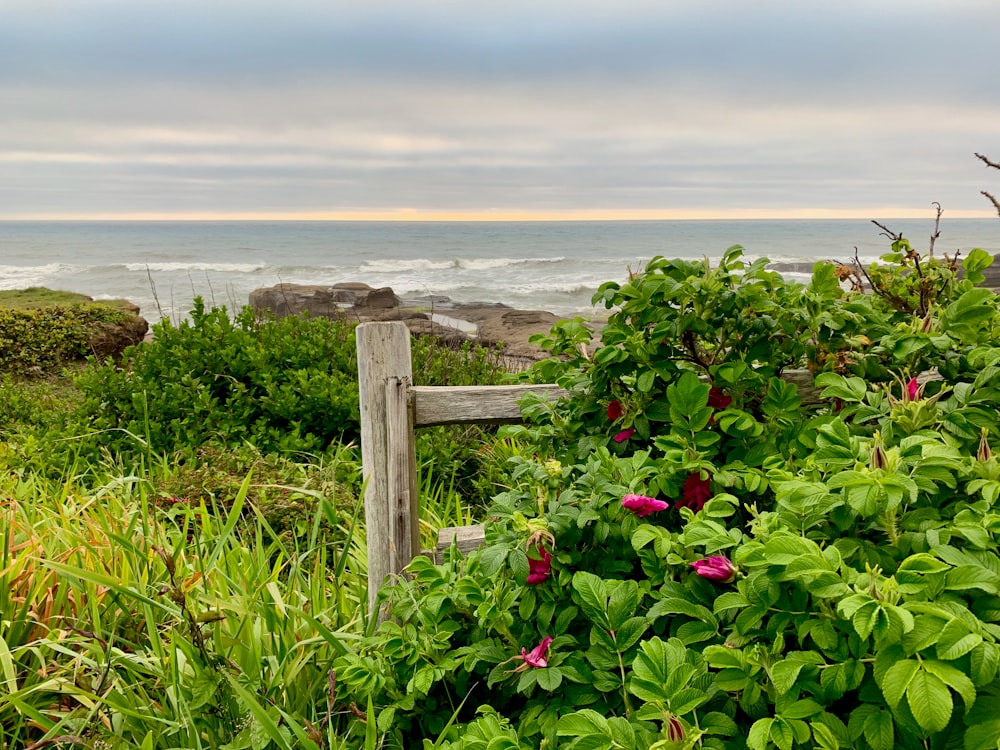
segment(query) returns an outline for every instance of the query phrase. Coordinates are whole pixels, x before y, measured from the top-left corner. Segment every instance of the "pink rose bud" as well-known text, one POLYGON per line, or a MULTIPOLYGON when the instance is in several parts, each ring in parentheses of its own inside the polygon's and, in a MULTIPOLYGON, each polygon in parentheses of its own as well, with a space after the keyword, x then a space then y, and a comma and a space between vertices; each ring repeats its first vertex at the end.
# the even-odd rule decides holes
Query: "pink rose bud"
POLYGON ((664 510, 668 508, 669 504, 664 501, 641 495, 633 494, 627 494, 622 499, 621 503, 625 508, 634 512, 636 516, 641 518, 656 512, 664 510))
POLYGON ((730 560, 724 556, 719 555, 692 562, 691 566, 695 571, 698 576, 718 583, 728 583, 734 580, 737 572, 736 568, 730 560))
POLYGON ((630 428, 620 432, 613 436, 613 440, 616 442, 621 443, 627 440, 637 432, 634 428, 630 428))
POLYGON ((920 388, 916 378, 911 378, 906 385, 906 389, 909 401, 913 401, 917 400, 920 394, 920 388))

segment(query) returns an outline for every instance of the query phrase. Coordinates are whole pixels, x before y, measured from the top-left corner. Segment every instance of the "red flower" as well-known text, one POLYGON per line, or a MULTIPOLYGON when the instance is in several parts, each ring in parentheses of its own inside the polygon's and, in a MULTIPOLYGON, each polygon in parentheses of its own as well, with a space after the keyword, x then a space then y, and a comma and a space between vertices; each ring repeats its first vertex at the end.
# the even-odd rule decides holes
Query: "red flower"
POLYGON ((613 440, 616 442, 621 443, 627 440, 637 432, 634 428, 630 428, 620 432, 613 436, 613 440))
POLYGON ((916 378, 911 378, 906 385, 906 392, 908 397, 907 401, 914 401, 918 399, 920 395, 920 388, 916 378))
POLYGON ((737 570, 733 563, 727 558, 721 555, 717 555, 705 559, 692 562, 691 566, 695 571, 698 576, 718 583, 729 583, 735 579, 737 570))
POLYGON ((530 585, 536 585, 541 583, 549 578, 551 571, 551 554, 543 547, 538 547, 538 552, 540 555, 540 559, 528 558, 529 568, 529 574, 527 578, 526 583, 530 585))
POLYGON ((621 502, 624 507, 634 512, 636 516, 641 518, 656 512, 667 509, 670 505, 666 502, 642 495, 632 494, 628 494, 623 497, 621 502))
POLYGON ((526 665, 536 668, 543 668, 547 667, 546 653, 553 639, 547 635, 532 651, 528 652, 523 647, 521 650, 521 657, 526 665))
POLYGON ((708 406, 717 409, 726 409, 732 404, 732 397, 725 395, 721 389, 713 386, 710 390, 707 403, 708 406))
POLYGON ((684 483, 681 498, 675 503, 675 507, 687 507, 692 509, 696 513, 702 509, 707 501, 712 497, 712 492, 710 488, 710 478, 707 477, 702 479, 700 473, 695 473, 688 476, 684 483))
POLYGON ((610 421, 616 421, 623 415, 624 411, 621 403, 616 399, 610 402, 607 407, 607 416, 610 421))

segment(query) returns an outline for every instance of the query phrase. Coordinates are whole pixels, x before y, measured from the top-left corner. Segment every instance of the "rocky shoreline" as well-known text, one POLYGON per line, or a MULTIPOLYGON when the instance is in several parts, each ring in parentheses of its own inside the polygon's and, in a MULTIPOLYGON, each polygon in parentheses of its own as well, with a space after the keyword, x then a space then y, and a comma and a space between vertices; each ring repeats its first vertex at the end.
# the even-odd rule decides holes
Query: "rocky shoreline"
POLYGON ((320 285, 282 284, 255 290, 250 294, 249 303, 254 310, 272 315, 276 318, 307 313, 314 317, 353 320, 358 322, 381 321, 402 321, 414 335, 433 335, 456 343, 469 340, 488 346, 502 344, 504 356, 511 360, 511 365, 529 364, 549 354, 528 341, 535 333, 547 333, 561 318, 548 311, 516 309, 503 304, 468 304, 456 303, 444 296, 401 298, 389 287, 377 288, 359 282, 346 282, 330 286, 320 285))

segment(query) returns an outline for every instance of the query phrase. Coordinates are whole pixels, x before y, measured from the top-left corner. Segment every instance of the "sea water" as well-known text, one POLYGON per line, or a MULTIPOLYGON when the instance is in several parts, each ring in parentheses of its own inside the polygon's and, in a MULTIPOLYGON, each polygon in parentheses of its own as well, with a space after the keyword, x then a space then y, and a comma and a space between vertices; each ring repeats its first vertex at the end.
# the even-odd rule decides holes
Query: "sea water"
MULTIPOLYGON (((867 262, 888 251, 890 242, 876 225, 864 220, 480 222, 121 221, 55 222, 0 220, 0 290, 40 286, 83 293, 98 299, 125 298, 137 303, 149 320, 184 317, 196 296, 233 310, 246 304, 251 290, 281 283, 332 285, 339 282, 363 282, 375 287, 390 286, 400 297, 446 297, 458 303, 503 303, 516 308, 547 310, 562 316, 594 314, 590 299, 604 281, 623 281, 655 256, 717 260, 731 245, 743 245, 747 259, 765 257, 781 265, 787 277, 805 280, 815 260, 849 261, 856 255, 867 262)), ((944 219, 935 248, 938 255, 980 247, 994 254, 1000 252, 1000 221, 993 219, 944 219)), ((886 220, 891 231, 903 233, 919 249, 927 249, 934 221, 886 220)))

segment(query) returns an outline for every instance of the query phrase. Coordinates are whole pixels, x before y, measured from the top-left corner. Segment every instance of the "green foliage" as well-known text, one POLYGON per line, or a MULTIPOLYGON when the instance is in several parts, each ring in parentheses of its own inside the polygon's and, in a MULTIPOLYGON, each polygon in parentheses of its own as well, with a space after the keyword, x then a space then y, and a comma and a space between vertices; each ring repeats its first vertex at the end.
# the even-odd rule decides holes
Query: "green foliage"
MULTIPOLYGON (((80 377, 79 384, 86 397, 81 420, 100 442, 119 452, 137 451, 166 452, 213 443, 232 446, 248 441, 262 453, 279 452, 319 453, 336 444, 356 442, 360 434, 354 325, 347 322, 291 316, 276 320, 260 320, 249 307, 231 317, 224 307, 207 309, 199 298, 188 320, 173 325, 168 319, 155 325, 153 341, 128 350, 124 363, 96 367, 80 377)), ((427 340, 414 342, 414 369, 429 384, 464 384, 478 377, 493 383, 500 377, 495 358, 483 348, 448 349, 427 340)), ((439 441, 444 456, 461 449, 446 441, 439 441)))
POLYGON ((24 374, 39 374, 55 370, 68 363, 81 360, 94 354, 94 337, 106 333, 107 329, 127 325, 137 318, 130 313, 104 304, 90 303, 73 305, 23 309, 0 309, 0 372, 24 374))
POLYGON ((951 272, 923 316, 899 309, 888 295, 843 292, 830 266, 817 265, 810 285, 790 284, 757 263, 744 267, 733 249, 719 267, 658 259, 624 286, 606 285, 598 295, 616 310, 589 358, 576 348, 588 338, 581 326, 563 325, 547 338, 559 357, 539 365, 536 380, 557 379, 572 395, 562 403, 527 402, 532 424, 505 431, 521 448, 509 457, 508 490, 495 497, 484 548, 437 566, 418 558, 406 578, 385 590, 395 619, 335 663, 346 692, 375 705, 389 746, 487 747, 648 748, 698 747, 724 749, 996 747, 996 696, 1000 691, 1000 466, 991 448, 1000 437, 995 415, 1000 406, 996 294, 973 286, 984 259, 973 252, 963 280, 951 272), (806 398, 781 377, 792 366, 812 369, 819 396, 806 398), (934 366, 940 379, 921 384, 912 376, 934 366))

